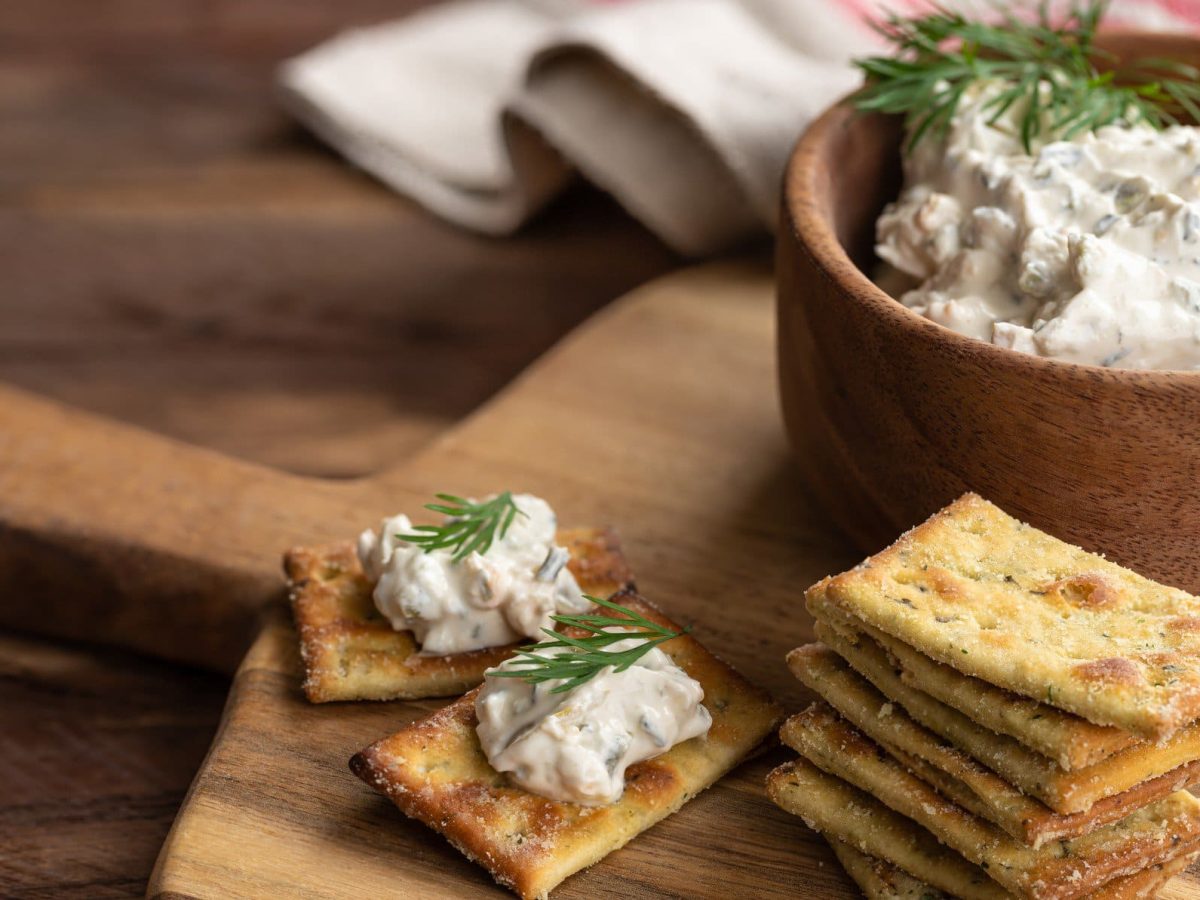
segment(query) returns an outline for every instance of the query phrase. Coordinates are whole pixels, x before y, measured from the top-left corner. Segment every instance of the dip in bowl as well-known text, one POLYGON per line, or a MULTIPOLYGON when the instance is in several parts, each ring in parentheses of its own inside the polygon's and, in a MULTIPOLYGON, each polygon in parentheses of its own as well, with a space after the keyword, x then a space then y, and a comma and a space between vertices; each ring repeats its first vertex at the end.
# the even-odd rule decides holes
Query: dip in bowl
MULTIPOLYGON (((882 545, 897 529, 909 527, 965 491, 974 490, 1026 521, 1155 578, 1195 592, 1200 584, 1200 372, 1103 368, 1032 355, 952 331, 897 302, 871 280, 880 265, 874 251, 878 215, 900 193, 902 124, 895 118, 860 114, 844 101, 815 121, 798 145, 787 169, 778 255, 779 379, 785 422, 795 452, 802 456, 831 518, 868 550, 882 545)), ((1200 64, 1200 41, 1178 37, 1127 34, 1107 37, 1103 44, 1119 56, 1167 57, 1200 64)))

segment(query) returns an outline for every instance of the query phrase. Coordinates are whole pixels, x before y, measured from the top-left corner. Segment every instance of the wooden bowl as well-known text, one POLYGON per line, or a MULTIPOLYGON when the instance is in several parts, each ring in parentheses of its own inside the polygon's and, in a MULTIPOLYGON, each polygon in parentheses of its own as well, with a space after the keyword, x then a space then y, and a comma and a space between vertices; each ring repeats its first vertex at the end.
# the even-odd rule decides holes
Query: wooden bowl
MULTIPOLYGON (((898 121, 878 116, 859 116, 843 101, 814 122, 797 146, 786 174, 777 264, 779 381, 786 427, 795 453, 804 457, 831 518, 867 550, 875 550, 966 490, 976 491, 1007 511, 1055 535, 1096 551, 1153 578, 1200 593, 1200 373, 1108 369, 1037 358, 957 334, 909 310, 872 283, 874 221, 885 203, 895 198, 901 182, 898 121)), ((1179 37, 1128 34, 1106 39, 1118 54, 1174 57, 1200 64, 1200 41, 1179 37)))

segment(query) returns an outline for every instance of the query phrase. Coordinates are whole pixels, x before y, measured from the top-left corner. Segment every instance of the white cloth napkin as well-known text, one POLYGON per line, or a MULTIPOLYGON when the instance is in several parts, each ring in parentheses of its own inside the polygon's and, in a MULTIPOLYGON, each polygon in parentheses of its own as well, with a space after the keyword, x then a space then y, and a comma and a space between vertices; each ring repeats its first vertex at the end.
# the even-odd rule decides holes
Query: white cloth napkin
MULTIPOLYGON (((451 222, 489 234, 509 234, 530 218, 578 173, 611 193, 624 207, 677 251, 693 257, 712 253, 775 227, 781 173, 793 142, 817 112, 860 81, 848 60, 878 45, 866 22, 874 0, 455 0, 388 24, 347 32, 285 63, 279 77, 285 102, 302 121, 357 165, 451 222)), ((1199 14, 1177 0, 1124 0, 1113 12, 1125 24, 1186 29, 1199 14)))

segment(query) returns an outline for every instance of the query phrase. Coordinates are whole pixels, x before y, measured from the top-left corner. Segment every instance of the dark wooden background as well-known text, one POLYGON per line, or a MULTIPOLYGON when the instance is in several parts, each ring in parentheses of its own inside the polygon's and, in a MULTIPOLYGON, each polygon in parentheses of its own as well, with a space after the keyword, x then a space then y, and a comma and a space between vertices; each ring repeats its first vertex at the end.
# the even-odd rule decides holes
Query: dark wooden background
MULTIPOLYGON (((273 100, 271 76, 277 61, 348 25, 386 20, 424 4, 417 0, 20 0, 0 5, 0 380, 222 451, 300 472, 340 477, 367 473, 406 454, 489 396, 555 340, 605 302, 680 262, 604 197, 583 187, 573 191, 518 237, 496 241, 454 231, 350 169, 286 118, 273 100)), ((102 649, 58 646, 30 636, 0 634, 0 897, 120 897, 141 894, 161 840, 217 725, 227 685, 222 678, 102 649)))

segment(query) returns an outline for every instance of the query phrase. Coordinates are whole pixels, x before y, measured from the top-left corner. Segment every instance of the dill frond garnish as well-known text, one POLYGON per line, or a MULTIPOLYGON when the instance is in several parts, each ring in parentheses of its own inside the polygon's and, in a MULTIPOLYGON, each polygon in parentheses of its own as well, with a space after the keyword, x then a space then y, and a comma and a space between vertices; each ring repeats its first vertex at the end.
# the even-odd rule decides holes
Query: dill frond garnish
POLYGON ((514 658, 502 667, 489 670, 488 676, 521 678, 533 684, 558 680, 564 682, 551 689, 550 693, 565 693, 585 683, 610 665, 618 672, 625 671, 656 646, 689 632, 691 628, 675 631, 652 622, 632 610, 611 601, 585 595, 585 599, 603 608, 619 613, 620 617, 596 613, 551 616, 557 623, 586 632, 586 636, 574 637, 546 628, 542 629, 551 639, 518 649, 514 658), (641 640, 640 644, 620 650, 605 650, 611 645, 631 639, 641 640), (557 650, 561 652, 543 655, 538 651, 557 650))
POLYGON ((911 17, 890 14, 876 29, 894 48, 893 56, 872 56, 855 61, 868 80, 854 101, 860 110, 904 115, 909 135, 905 148, 910 151, 928 134, 944 138, 959 103, 970 85, 981 80, 998 80, 1002 86, 982 107, 993 125, 1012 108, 1018 116, 1019 135, 1026 152, 1031 152, 1035 138, 1064 139, 1114 123, 1143 122, 1158 129, 1185 119, 1200 120, 1200 69, 1175 61, 1151 57, 1122 63, 1094 43, 1109 0, 1078 0, 1056 22, 1048 2, 1040 3, 1029 20, 996 4, 997 22, 973 20, 947 6, 937 5, 929 14, 911 17))
POLYGON ((435 495, 442 503, 426 504, 425 509, 448 516, 443 525, 415 525, 413 533, 397 535, 399 539, 420 547, 426 553, 436 550, 453 548, 452 559, 457 563, 474 552, 486 553, 496 539, 503 539, 517 515, 526 515, 516 505, 511 492, 505 491, 486 501, 479 502, 440 492, 435 495))

